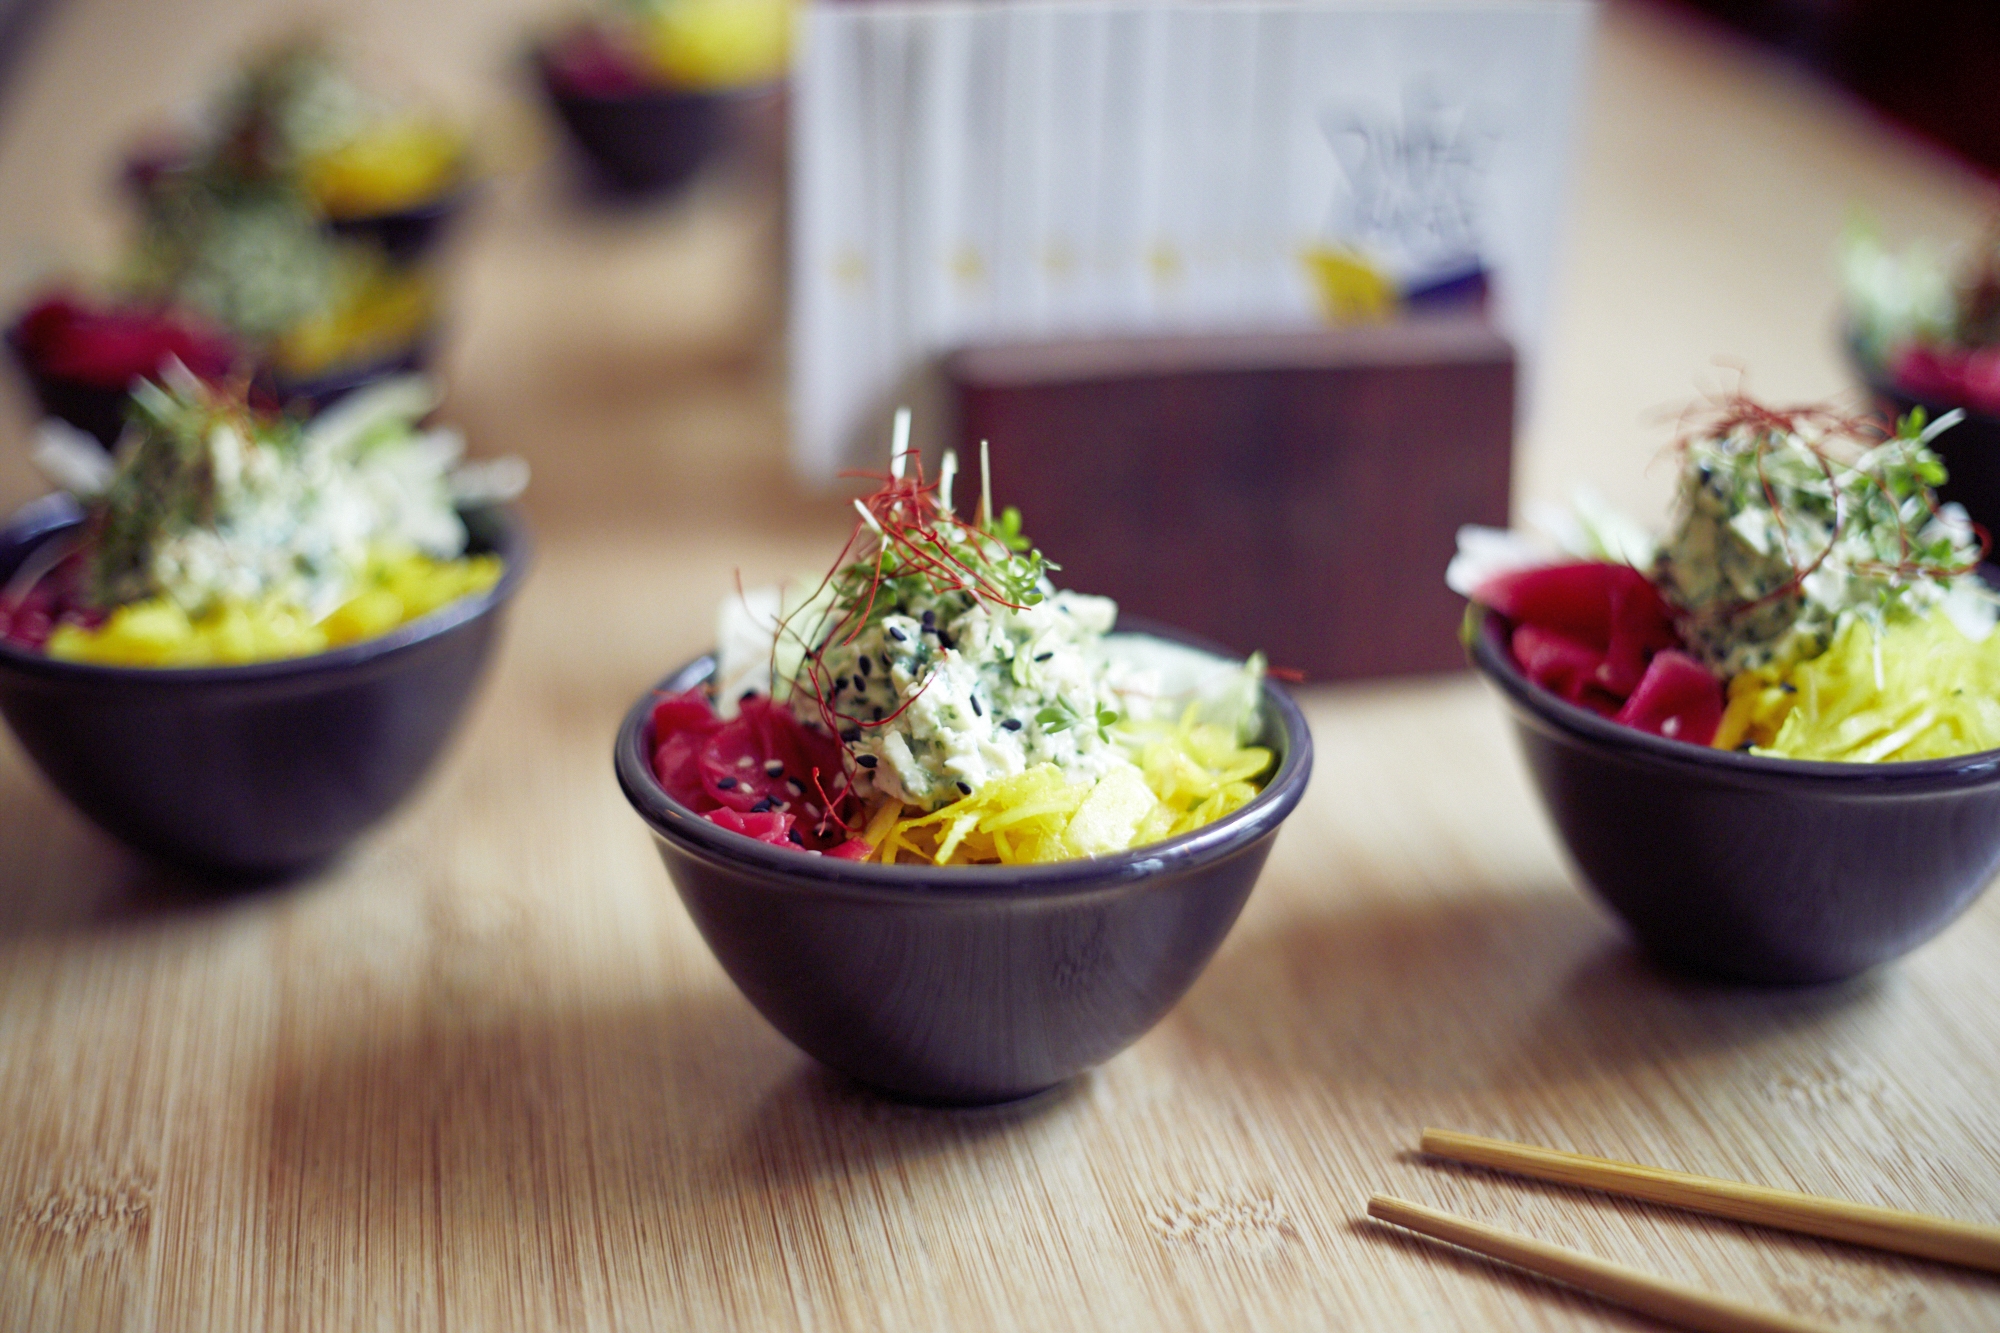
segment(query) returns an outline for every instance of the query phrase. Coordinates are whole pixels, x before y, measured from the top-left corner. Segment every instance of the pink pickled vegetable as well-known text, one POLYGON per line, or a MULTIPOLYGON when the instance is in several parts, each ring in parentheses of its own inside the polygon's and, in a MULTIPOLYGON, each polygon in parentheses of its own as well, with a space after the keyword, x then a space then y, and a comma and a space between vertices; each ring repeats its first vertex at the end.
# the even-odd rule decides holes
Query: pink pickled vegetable
POLYGON ((653 772, 672 798, 720 826, 763 842, 858 860, 869 853, 868 843, 851 838, 837 811, 848 788, 840 742, 763 696, 746 695, 735 718, 720 719, 701 690, 663 696, 653 709, 653 772))
POLYGON ((1531 682, 1569 702, 1654 734, 1706 745, 1714 735, 1723 709, 1723 686, 1704 666, 1680 650, 1668 605, 1644 575, 1629 566, 1600 562, 1579 562, 1511 572, 1488 581, 1474 592, 1473 601, 1497 611, 1514 623, 1509 642, 1516 663, 1531 682))

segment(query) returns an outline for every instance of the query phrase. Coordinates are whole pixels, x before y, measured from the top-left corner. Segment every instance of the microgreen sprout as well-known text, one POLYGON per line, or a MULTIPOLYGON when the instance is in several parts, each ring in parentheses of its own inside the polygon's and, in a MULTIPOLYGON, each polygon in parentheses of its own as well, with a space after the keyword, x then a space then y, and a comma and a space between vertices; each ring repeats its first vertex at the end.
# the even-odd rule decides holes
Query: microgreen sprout
POLYGON ((1889 427, 1878 418, 1850 416, 1822 406, 1772 409, 1738 394, 1693 424, 1676 443, 1682 468, 1677 529, 1661 550, 1654 577, 1677 610, 1684 637, 1712 666, 1729 673, 1770 659, 1797 632, 1822 649, 1840 615, 1855 614, 1878 627, 1929 610, 1985 556, 1989 536, 1975 525, 1940 511, 1933 489, 1946 475, 1929 442, 1956 421, 1955 413, 1930 423, 1920 410, 1889 427))

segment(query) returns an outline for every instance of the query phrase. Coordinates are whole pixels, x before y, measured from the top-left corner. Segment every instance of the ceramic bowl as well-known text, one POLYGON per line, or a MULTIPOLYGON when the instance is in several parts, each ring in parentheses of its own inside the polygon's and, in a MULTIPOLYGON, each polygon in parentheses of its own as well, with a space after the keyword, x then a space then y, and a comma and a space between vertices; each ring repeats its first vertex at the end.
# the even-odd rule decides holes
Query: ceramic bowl
MULTIPOLYGON (((311 415, 361 387, 391 376, 420 371, 428 364, 438 335, 434 329, 403 349, 376 360, 340 368, 302 379, 281 379, 268 370, 261 371, 251 387, 254 400, 272 407, 311 415)), ((114 448, 125 426, 130 396, 129 387, 109 387, 85 380, 47 374, 37 369, 10 336, 9 345, 43 415, 59 419, 98 440, 108 451, 114 448)))
POLYGON ((542 90, 577 149, 605 184, 620 193, 639 197, 667 193, 686 183, 730 136, 750 109, 769 97, 771 90, 766 84, 737 89, 680 89, 657 87, 602 93, 580 91, 566 83, 543 53, 533 60, 542 90))
MULTIPOLYGON (((481 189, 477 172, 462 165, 452 178, 423 201, 390 211, 325 219, 325 226, 332 234, 374 245, 394 265, 408 265, 426 258, 441 242, 481 189)), ((163 136, 134 148, 125 158, 120 175, 122 186, 141 203, 145 203, 164 183, 194 165, 195 145, 177 136, 163 136)))
POLYGON ((1283 690, 1266 688, 1264 742, 1278 754, 1278 768, 1261 794, 1242 810, 1190 835, 1112 856, 1034 867, 946 867, 858 864, 765 845, 716 826, 670 799, 652 774, 650 713, 656 694, 706 683, 715 663, 705 656, 669 676, 631 708, 616 742, 615 767, 626 796, 651 829, 675 887, 711 949, 743 994, 786 1037, 818 1060, 895 1097, 934 1104, 995 1104, 1043 1091, 1111 1057, 1149 1030, 1192 984, 1231 927, 1309 777, 1313 750, 1304 717, 1283 690))
MULTIPOLYGON (((428 771, 462 718, 497 641, 505 608, 526 572, 530 551, 526 528, 510 510, 501 507, 466 512, 474 550, 499 553, 506 567, 498 585, 379 637, 303 658, 239 666, 180 669, 117 667, 60 661, 0 641, 0 713, 49 781, 91 820, 136 849, 197 872, 252 878, 284 877, 322 862, 396 807, 428 771)), ((82 516, 64 497, 48 497, 22 510, 0 532, 0 586, 42 545, 75 530, 82 516)))
POLYGON ((368 243, 381 251, 392 265, 406 266, 418 263, 436 251, 479 192, 477 181, 467 177, 451 184, 430 199, 390 212, 331 219, 326 226, 336 235, 368 243))
POLYGON ((1649 951, 1669 966, 1718 978, 1761 983, 1815 983, 1846 978, 1906 953, 1938 933, 1976 899, 2000 867, 2000 750, 1937 761, 1876 764, 1802 762, 1721 751, 1646 734, 1565 702, 1527 680, 1512 660, 1506 619, 1488 611, 1469 645, 1474 666, 1503 693, 1539 794, 1583 880, 1619 914, 1649 951))
POLYGON ((129 393, 127 389, 109 387, 83 380, 45 373, 32 364, 9 337, 9 343, 15 353, 15 359, 42 415, 56 418, 93 437, 108 450, 113 448, 124 427, 129 393))

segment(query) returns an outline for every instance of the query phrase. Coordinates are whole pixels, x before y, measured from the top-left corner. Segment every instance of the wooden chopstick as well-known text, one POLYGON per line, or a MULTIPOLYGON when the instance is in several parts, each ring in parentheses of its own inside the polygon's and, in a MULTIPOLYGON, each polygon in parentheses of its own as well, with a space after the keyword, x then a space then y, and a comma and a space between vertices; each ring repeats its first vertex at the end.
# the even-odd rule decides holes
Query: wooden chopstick
POLYGON ((1368 1200, 1369 1216, 1459 1246, 1577 1288, 1605 1300, 1701 1333, 1826 1333, 1823 1327, 1786 1314, 1764 1310, 1663 1279, 1642 1271, 1378 1193, 1368 1200))
POLYGON ((2000 1227, 1990 1226, 1525 1145, 1428 1127, 1420 1139, 1422 1152, 1456 1161, 1732 1219, 1990 1271, 2000 1271, 2000 1227))

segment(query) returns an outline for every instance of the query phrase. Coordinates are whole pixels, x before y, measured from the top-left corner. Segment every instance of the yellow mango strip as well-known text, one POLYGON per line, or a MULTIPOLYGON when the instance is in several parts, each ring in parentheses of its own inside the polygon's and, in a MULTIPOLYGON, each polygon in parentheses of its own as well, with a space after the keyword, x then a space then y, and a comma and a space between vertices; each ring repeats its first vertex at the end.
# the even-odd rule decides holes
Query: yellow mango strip
POLYGON ((1841 762, 1897 762, 1949 757, 2000 747, 2000 632, 1978 642, 1968 638, 1941 612, 1878 632, 1858 619, 1843 626, 1826 652, 1781 671, 1744 672, 1731 681, 1723 720, 1714 744, 1776 757, 1841 762))
POLYGON ((303 184, 326 215, 337 219, 375 216, 403 211, 429 202, 447 191, 464 171, 464 143, 449 127, 415 116, 386 120, 371 126, 345 144, 306 160, 302 168, 303 184))
POLYGON ((490 554, 440 562, 413 552, 378 555, 363 572, 357 594, 315 625, 294 607, 280 602, 226 603, 195 619, 168 598, 157 598, 120 607, 93 630, 73 624, 58 625, 45 649, 52 658, 121 666, 188 667, 243 664, 305 656, 381 635, 458 599, 493 587, 502 573, 502 561, 490 554))
POLYGON ((1042 765, 987 783, 972 795, 928 813, 909 812, 893 801, 874 811, 861 835, 874 849, 871 859, 881 863, 984 864, 1037 864, 1113 853, 1193 831, 1244 806, 1260 789, 1253 780, 1270 768, 1273 757, 1268 748, 1239 746, 1228 729, 1198 722, 1192 707, 1178 722, 1121 731, 1137 762, 1137 770, 1117 768, 1092 785, 1071 784, 1054 765, 1042 765))

